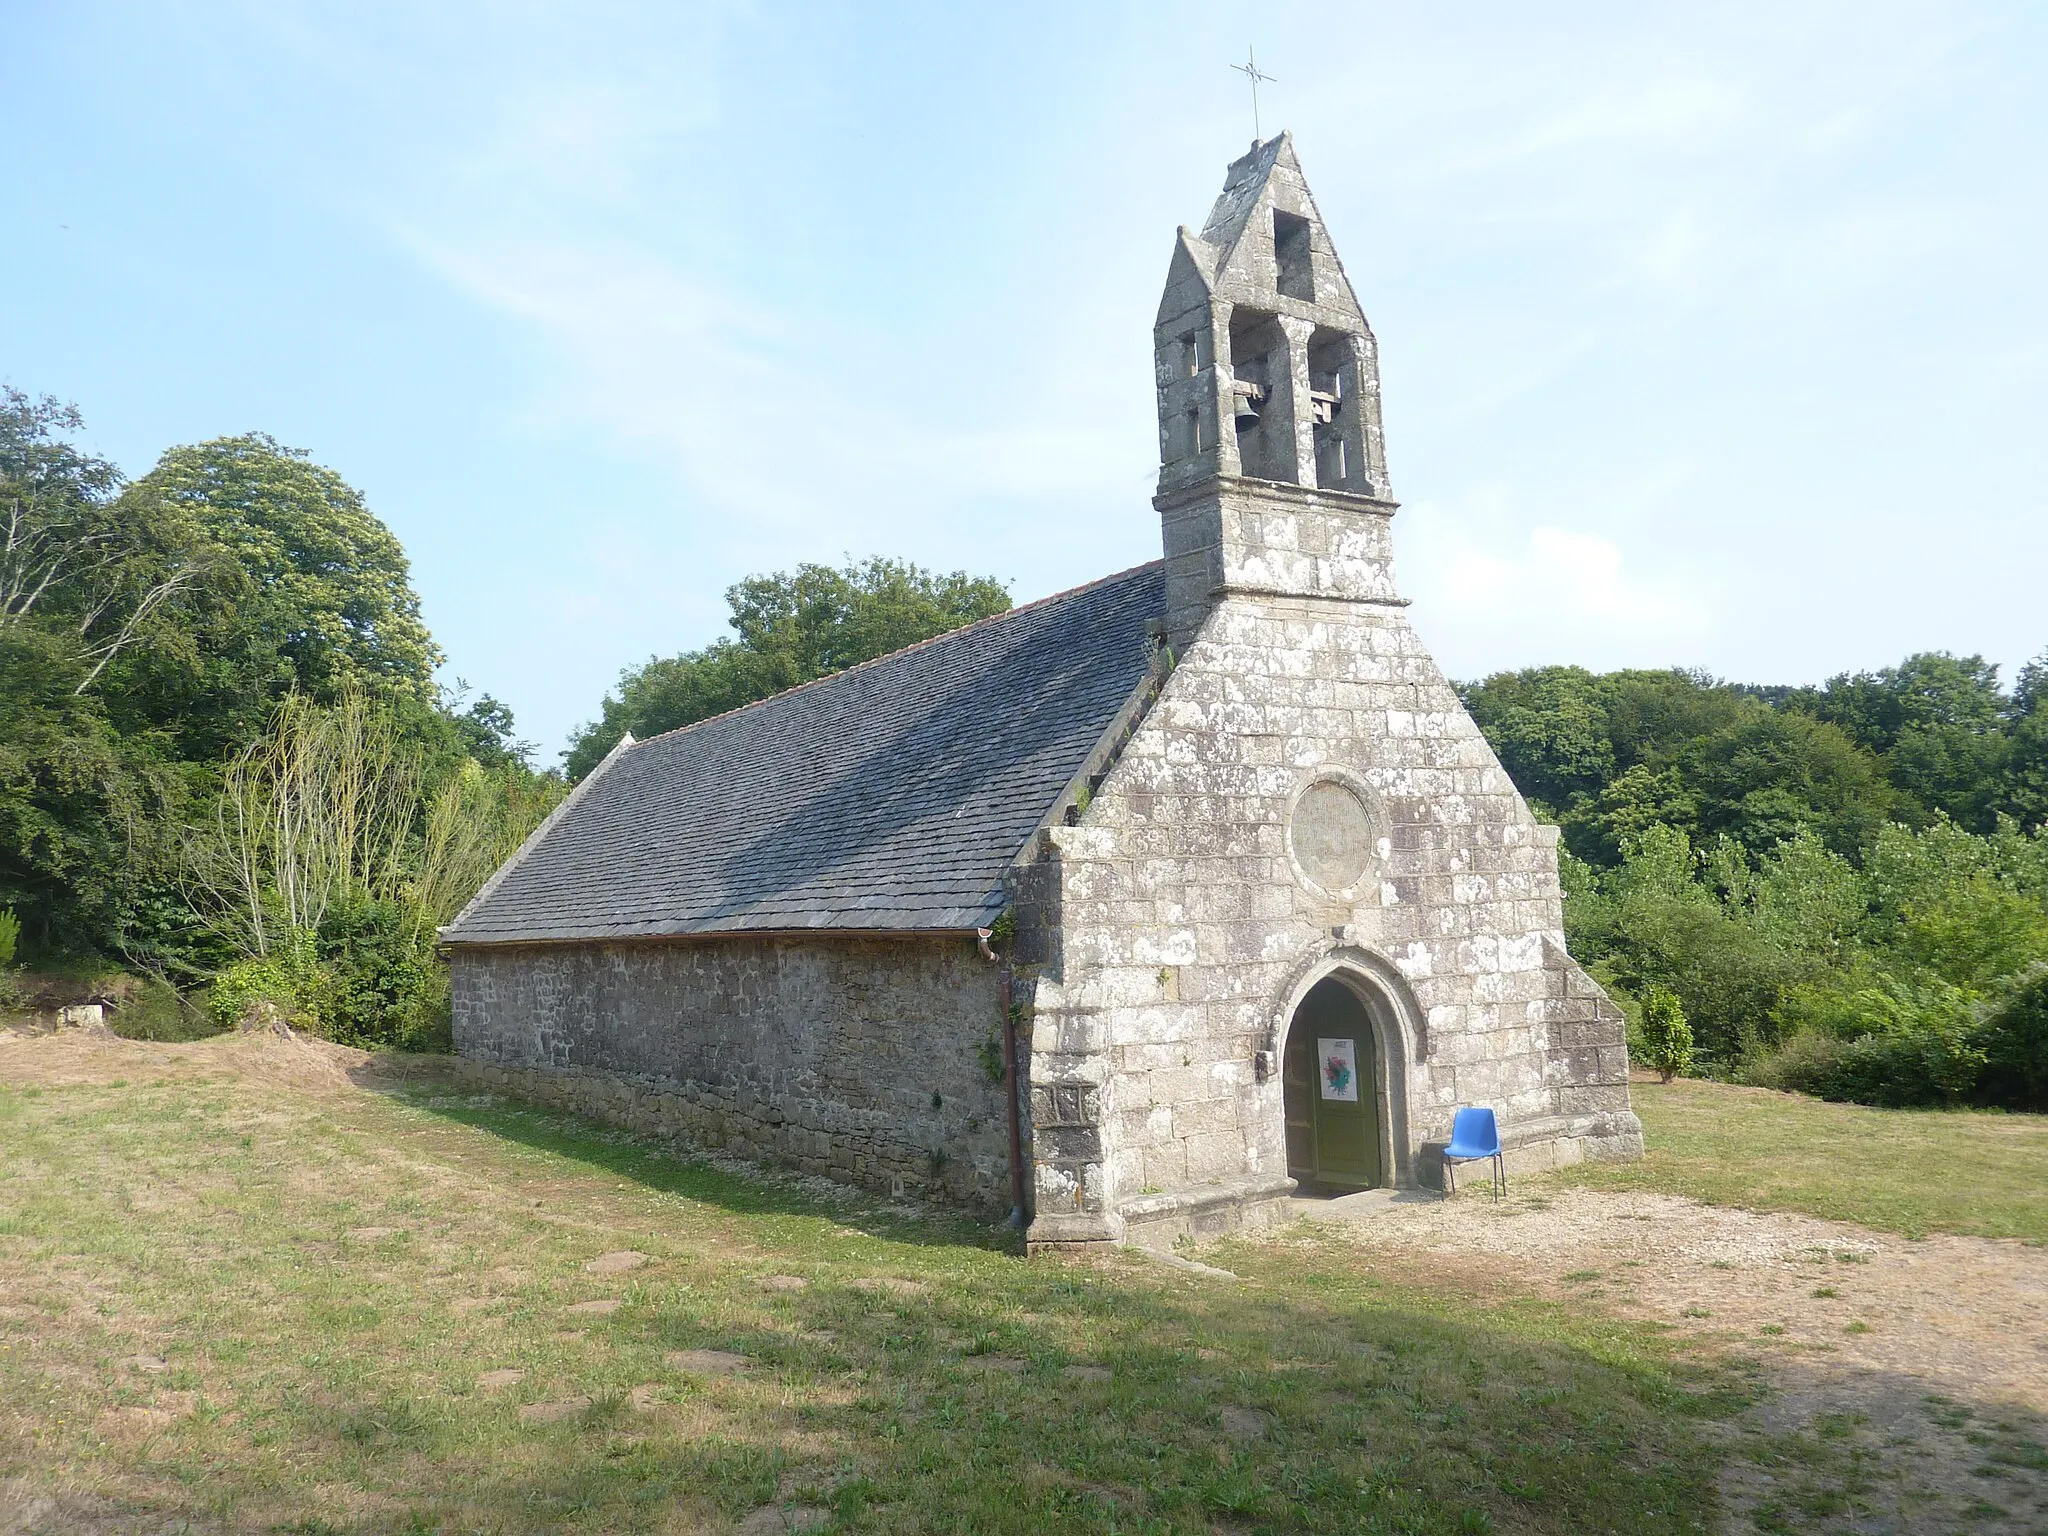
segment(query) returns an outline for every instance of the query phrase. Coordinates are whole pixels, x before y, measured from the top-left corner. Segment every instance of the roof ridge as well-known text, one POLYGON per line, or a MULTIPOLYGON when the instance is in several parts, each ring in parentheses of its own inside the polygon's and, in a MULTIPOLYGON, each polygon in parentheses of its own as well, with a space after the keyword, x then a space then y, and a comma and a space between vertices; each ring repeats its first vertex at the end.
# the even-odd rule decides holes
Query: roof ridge
POLYGON ((999 623, 1164 563, 1162 557, 1059 591, 882 654, 780 690, 772 694, 634 742, 635 749, 717 722, 877 665, 962 634, 999 623))

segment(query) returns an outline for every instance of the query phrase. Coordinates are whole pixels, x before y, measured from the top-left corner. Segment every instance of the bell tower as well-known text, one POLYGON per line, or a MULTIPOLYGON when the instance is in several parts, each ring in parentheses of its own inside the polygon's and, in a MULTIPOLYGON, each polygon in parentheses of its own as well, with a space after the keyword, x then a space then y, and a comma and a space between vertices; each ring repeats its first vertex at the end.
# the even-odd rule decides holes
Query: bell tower
POLYGON ((1385 466, 1375 342, 1304 180, 1288 133, 1258 144, 1228 168, 1226 184, 1199 235, 1179 230, 1155 327, 1155 362, 1162 465, 1155 505, 1161 514, 1167 562, 1169 639, 1185 646, 1214 602, 1234 592, 1395 602, 1387 522, 1394 511, 1385 466))

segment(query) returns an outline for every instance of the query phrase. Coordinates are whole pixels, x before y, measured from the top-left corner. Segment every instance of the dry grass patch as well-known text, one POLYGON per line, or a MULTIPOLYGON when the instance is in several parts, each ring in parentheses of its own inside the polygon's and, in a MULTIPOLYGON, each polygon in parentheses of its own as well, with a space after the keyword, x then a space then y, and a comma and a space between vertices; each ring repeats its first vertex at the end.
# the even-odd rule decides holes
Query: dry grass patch
POLYGON ((1719 1458, 1710 1425, 1740 1401, 1739 1384, 1712 1361, 1640 1329, 1383 1282, 1337 1245, 1276 1262, 1247 1251, 1232 1283, 1124 1260, 1022 1263, 1001 1230, 689 1162, 592 1126, 450 1091, 426 1063, 385 1063, 304 1043, 223 1039, 182 1047, 43 1041, 0 1044, 0 1481, 0 1525, 35 1504, 42 1529, 89 1528, 115 1510, 130 1528, 299 1531, 1070 1530, 1702 1531, 1719 1458))

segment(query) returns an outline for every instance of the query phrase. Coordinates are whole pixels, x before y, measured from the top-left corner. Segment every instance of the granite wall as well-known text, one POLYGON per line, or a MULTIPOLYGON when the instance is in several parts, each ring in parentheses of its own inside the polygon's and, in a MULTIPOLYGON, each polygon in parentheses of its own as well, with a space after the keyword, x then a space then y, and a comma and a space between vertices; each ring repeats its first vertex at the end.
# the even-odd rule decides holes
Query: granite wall
POLYGON ((1009 1208, 1008 1129, 1001 1083, 999 975, 966 938, 889 939, 732 936, 692 941, 461 947, 451 950, 455 1047, 472 1081, 645 1131, 668 1134, 878 1190, 1009 1208))
POLYGON ((1152 708, 1071 824, 1050 828, 1017 890, 1030 894, 1027 957, 1041 961, 1033 994, 1033 1101, 1038 1140, 1035 1243, 1166 1239, 1271 1219, 1289 1190, 1279 1061, 1295 1006, 1317 980, 1335 974, 1365 1001, 1379 1038, 1385 1166, 1398 1184, 1435 1183, 1442 1166, 1433 1153, 1458 1105, 1492 1105, 1519 1166, 1639 1154, 1620 1015, 1565 951, 1555 828, 1538 824, 1415 633, 1392 587, 1384 526, 1393 506, 1359 497, 1237 481, 1207 488, 1208 507, 1161 506, 1171 532, 1177 521, 1211 531, 1187 543, 1187 563, 1204 571, 1208 609, 1152 708))

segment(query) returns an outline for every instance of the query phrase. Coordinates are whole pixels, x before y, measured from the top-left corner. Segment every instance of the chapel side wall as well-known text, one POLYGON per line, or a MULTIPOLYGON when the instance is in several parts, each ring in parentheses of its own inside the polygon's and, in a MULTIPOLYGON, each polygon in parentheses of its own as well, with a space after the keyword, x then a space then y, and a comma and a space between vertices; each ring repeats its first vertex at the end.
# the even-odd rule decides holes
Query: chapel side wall
POLYGON ((990 1051, 1000 1052, 998 972, 965 940, 732 937, 700 941, 457 947, 451 953, 455 1046, 466 1075, 486 1086, 643 1131, 668 1135, 882 1191, 1008 1207, 1008 1132, 1002 1085, 990 1081, 990 1051))
POLYGON ((1619 1015, 1564 952, 1555 830, 1538 825, 1398 606, 1262 596, 1217 603, 1079 825, 1052 831, 1061 884, 1061 974, 1037 988, 1033 1081, 1072 1081, 1093 1096, 1099 1164, 1039 1169, 1039 1210, 1106 1213, 1145 1207, 1158 1197, 1232 1181, 1281 1179, 1287 1172, 1279 1071, 1259 1083, 1254 1060, 1284 1044, 1285 1004, 1320 968, 1384 956, 1408 989, 1419 1034, 1402 1064, 1411 1147, 1446 1136, 1457 1105, 1494 1104, 1529 1162, 1639 1152, 1640 1132, 1629 1109, 1619 1015), (1319 895, 1294 876, 1286 838, 1292 797, 1321 770, 1345 770, 1367 790, 1383 835, 1368 876, 1348 901, 1319 895))

